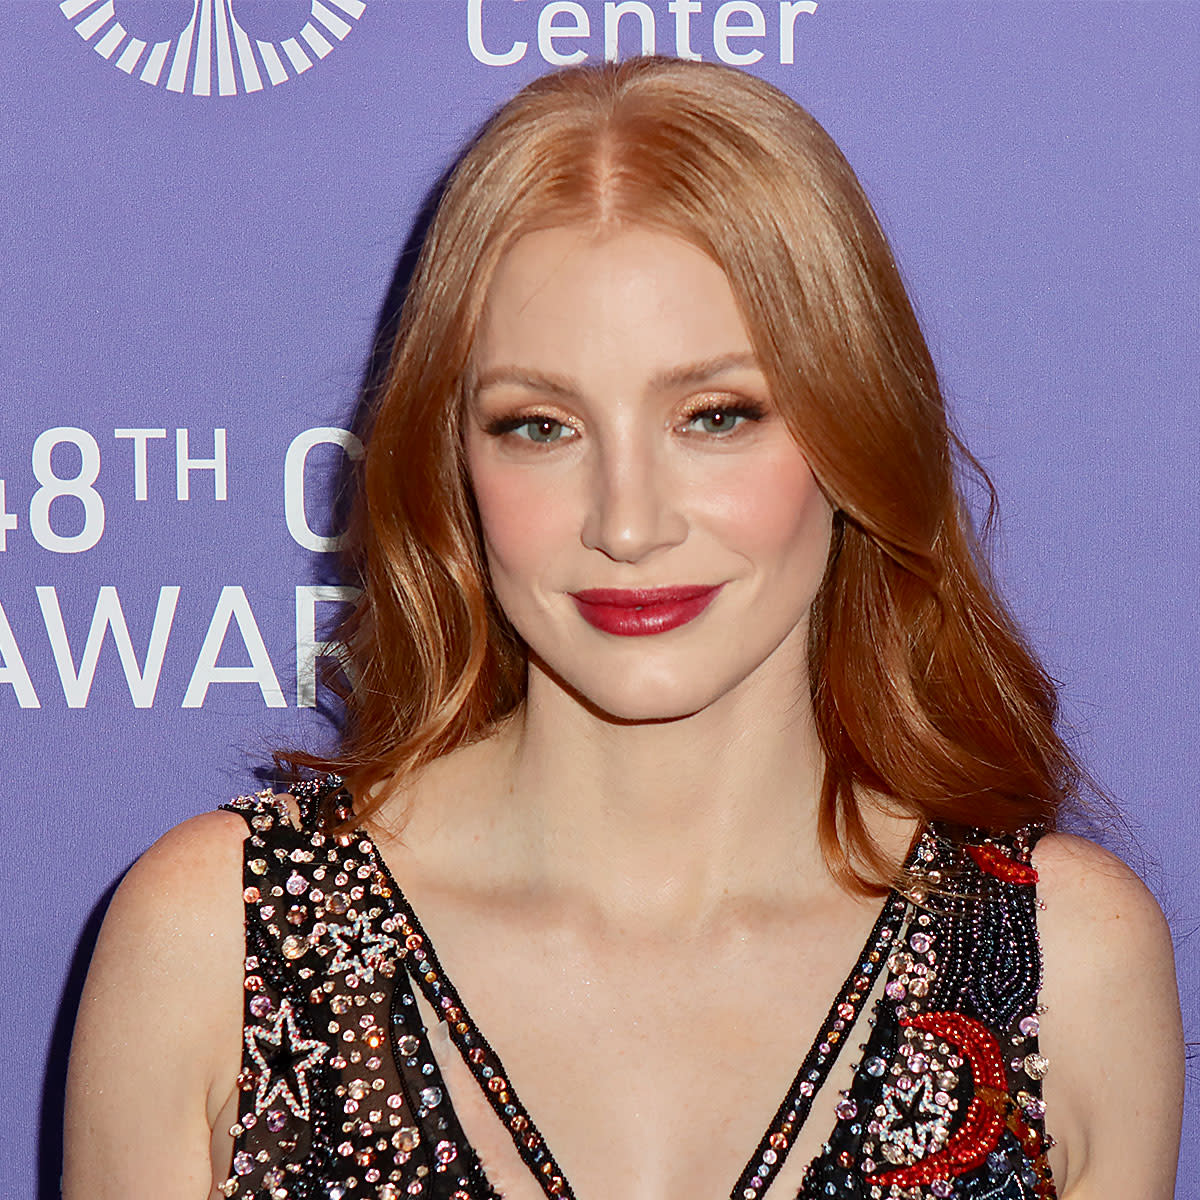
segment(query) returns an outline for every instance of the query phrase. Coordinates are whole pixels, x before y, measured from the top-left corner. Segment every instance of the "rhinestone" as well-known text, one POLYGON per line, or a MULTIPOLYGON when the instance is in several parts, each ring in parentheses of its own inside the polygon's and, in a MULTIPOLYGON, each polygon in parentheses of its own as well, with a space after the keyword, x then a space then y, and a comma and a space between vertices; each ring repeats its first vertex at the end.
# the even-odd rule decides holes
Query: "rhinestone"
POLYGON ((308 886, 307 881, 298 872, 292 872, 289 876, 286 882, 286 889, 289 894, 296 896, 303 894, 308 886))
POLYGON ((1027 1037, 1035 1036, 1039 1033, 1040 1027, 1038 1016, 1032 1015, 1023 1018, 1019 1023, 1018 1027, 1021 1034, 1027 1037))
POLYGON ((843 1099, 836 1107, 835 1111, 839 1120, 848 1120, 852 1119, 857 1115, 858 1107, 855 1101, 851 1099, 843 1099))
POLYGON ((271 1001, 266 995, 256 995, 251 999, 249 1007, 251 1012, 254 1017, 260 1020, 264 1018, 271 1012, 272 1006, 271 1001))
POLYGON ((988 1154, 987 1159, 987 1165, 990 1171, 996 1175, 1000 1175, 1008 1171, 1010 1159, 1006 1150, 999 1149, 988 1154))
POLYGON ((420 1095, 421 1101, 426 1107, 431 1108, 437 1107, 441 1102, 443 1097, 441 1089, 437 1087, 429 1087, 422 1089, 420 1095))
POLYGON ((395 1148, 405 1153, 411 1153, 420 1143, 420 1130, 414 1126, 406 1126, 399 1129, 392 1138, 392 1143, 395 1148))
POLYGON ((457 1156, 457 1148, 455 1144, 447 1140, 442 1140, 437 1143, 434 1153, 437 1161, 440 1165, 445 1165, 454 1160, 457 1156))
POLYGON ((252 1171, 254 1166, 253 1159, 249 1154, 244 1151, 240 1151, 233 1157, 233 1166, 234 1170, 237 1175, 244 1175, 248 1174, 252 1171))
POLYGON ((294 960, 303 956, 309 948, 307 939, 290 935, 282 941, 281 950, 286 959, 294 960))
POLYGON ((1046 1076, 1050 1063, 1047 1058, 1039 1054, 1031 1054, 1026 1056, 1023 1062, 1024 1070, 1031 1078, 1039 1080, 1046 1076))
POLYGON ((873 1056, 866 1061, 865 1065, 865 1069, 869 1075, 876 1078, 882 1076, 886 1070, 886 1062, 881 1057, 873 1056))

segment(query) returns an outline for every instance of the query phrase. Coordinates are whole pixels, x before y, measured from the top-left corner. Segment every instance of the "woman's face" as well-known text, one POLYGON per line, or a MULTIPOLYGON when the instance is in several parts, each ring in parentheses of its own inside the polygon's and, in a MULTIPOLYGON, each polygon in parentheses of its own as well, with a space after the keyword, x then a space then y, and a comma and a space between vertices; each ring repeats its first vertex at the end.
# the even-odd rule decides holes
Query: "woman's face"
POLYGON ((463 437, 496 597, 531 651, 531 661, 608 714, 633 720, 678 717, 699 711, 764 670, 793 688, 803 676, 808 612, 823 574, 829 547, 831 509, 773 403, 727 280, 718 265, 691 244, 665 233, 636 228, 601 234, 582 227, 561 227, 526 235, 504 256, 491 286, 472 359, 477 386, 468 403, 463 437))

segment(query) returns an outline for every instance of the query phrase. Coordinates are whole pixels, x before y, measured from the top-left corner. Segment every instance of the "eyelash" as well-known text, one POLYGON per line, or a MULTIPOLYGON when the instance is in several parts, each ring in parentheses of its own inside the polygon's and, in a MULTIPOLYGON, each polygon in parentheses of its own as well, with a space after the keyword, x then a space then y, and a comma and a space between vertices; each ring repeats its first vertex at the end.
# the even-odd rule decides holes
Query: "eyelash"
MULTIPOLYGON (((707 404, 684 415, 683 424, 688 424, 700 418, 720 415, 739 419, 726 431, 708 435, 716 439, 728 438, 745 423, 761 421, 768 414, 765 407, 753 402, 740 400, 722 404, 707 404)), ((567 423, 545 414, 528 414, 494 418, 485 427, 485 432, 491 436, 502 437, 532 425, 549 424, 566 429, 572 428, 567 423)), ((564 439, 560 437, 542 443, 528 436, 519 439, 535 446, 549 447, 564 439)))

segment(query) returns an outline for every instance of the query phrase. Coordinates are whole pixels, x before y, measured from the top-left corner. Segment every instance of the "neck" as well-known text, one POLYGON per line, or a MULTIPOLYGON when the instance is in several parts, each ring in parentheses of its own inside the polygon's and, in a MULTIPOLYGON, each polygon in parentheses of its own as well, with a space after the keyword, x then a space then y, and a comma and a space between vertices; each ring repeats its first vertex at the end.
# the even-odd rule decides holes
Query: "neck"
POLYGON ((824 764, 807 691, 793 661, 790 670, 760 671, 700 711, 674 720, 626 723, 594 711, 533 665, 523 708, 493 737, 435 762, 418 787, 411 820, 447 839, 461 835, 472 844, 463 855, 477 855, 479 838, 487 844, 489 870, 547 897, 570 898, 611 917, 666 931, 702 930, 736 903, 775 905, 797 903, 833 887, 817 842, 817 807, 824 764))
POLYGON ((790 711, 740 705, 730 696, 699 713, 667 723, 619 725, 597 720, 577 705, 572 713, 542 699, 534 690, 523 714, 512 758, 514 784, 528 798, 520 814, 526 846, 540 865, 630 912, 653 908, 664 923, 701 923, 731 896, 789 894, 826 874, 817 846, 816 817, 823 762, 809 706, 790 711))

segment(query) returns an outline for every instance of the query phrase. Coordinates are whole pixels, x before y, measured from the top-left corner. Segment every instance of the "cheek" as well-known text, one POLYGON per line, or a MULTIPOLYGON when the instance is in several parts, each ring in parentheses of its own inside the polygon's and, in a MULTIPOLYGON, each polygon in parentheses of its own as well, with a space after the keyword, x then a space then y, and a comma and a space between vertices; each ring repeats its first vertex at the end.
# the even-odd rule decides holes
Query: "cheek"
POLYGON ((553 560, 571 533, 571 520, 562 499, 561 488, 555 488, 544 471, 490 463, 482 456, 475 458, 468 454, 471 484, 479 514, 489 567, 494 577, 532 572, 553 560))
POLYGON ((815 563, 822 571, 829 551, 832 511, 806 461, 793 448, 739 468, 722 480, 710 482, 708 510, 730 546, 764 565, 774 562, 778 569, 808 571, 815 563))

